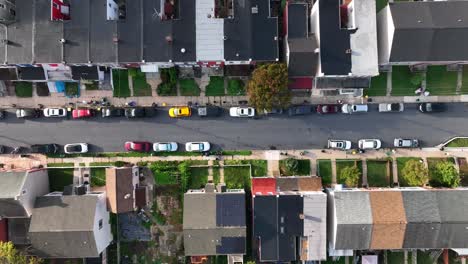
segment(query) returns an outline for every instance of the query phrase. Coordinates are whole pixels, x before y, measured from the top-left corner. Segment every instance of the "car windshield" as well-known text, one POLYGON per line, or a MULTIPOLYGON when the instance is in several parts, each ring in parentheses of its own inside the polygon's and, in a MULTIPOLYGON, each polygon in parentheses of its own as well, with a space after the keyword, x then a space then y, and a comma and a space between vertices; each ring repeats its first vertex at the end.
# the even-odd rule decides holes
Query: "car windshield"
POLYGON ((377 142, 375 140, 373 143, 374 148, 378 147, 377 146, 377 142))
POLYGON ((403 144, 403 140, 399 140, 398 143, 399 146, 402 146, 403 144))
POLYGON ((202 143, 199 143, 195 144, 198 150, 203 150, 203 144, 202 143))
POLYGON ((68 146, 67 149, 69 152, 81 152, 82 148, 81 149, 81 145, 72 145, 74 146, 68 146))
POLYGON ((341 142, 337 142, 336 145, 336 147, 341 148, 343 147, 343 143, 341 142))
POLYGON ((171 150, 171 147, 169 143, 161 143, 159 146, 160 149, 163 150, 171 150))
POLYGON ((432 111, 432 104, 428 103, 427 105, 426 103, 426 111, 430 111, 428 112, 432 111))

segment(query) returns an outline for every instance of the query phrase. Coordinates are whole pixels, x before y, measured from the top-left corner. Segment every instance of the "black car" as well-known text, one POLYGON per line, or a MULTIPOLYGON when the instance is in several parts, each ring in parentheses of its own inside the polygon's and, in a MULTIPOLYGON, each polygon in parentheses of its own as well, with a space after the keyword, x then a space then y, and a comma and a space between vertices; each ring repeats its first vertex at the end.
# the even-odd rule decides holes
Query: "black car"
POLYGON ((447 105, 444 103, 421 103, 420 105, 419 103, 419 108, 420 112, 424 113, 441 112, 445 112, 447 109, 447 105))
POLYGON ((31 146, 31 151, 32 153, 49 154, 54 154, 58 152, 59 148, 60 147, 56 144, 37 144, 31 146))
POLYGON ((37 109, 32 109, 22 108, 16 110, 16 114, 17 118, 35 118, 40 117, 40 113, 41 111, 37 109))
POLYGON ((124 109, 120 108, 104 108, 100 111, 102 112, 102 117, 120 117, 125 115, 125 113, 124 109))
POLYGON ((151 117, 155 115, 157 109, 148 107, 149 108, 138 107, 134 107, 136 108, 129 108, 125 109, 125 117, 130 118, 134 118, 151 117))
POLYGON ((203 117, 216 117, 221 115, 222 110, 220 107, 214 106, 206 106, 204 107, 200 107, 197 109, 198 115, 198 116, 203 117))
POLYGON ((293 106, 288 109, 288 115, 291 116, 300 115, 304 115, 313 113, 314 110, 312 106, 310 105, 300 105, 298 106, 293 106))

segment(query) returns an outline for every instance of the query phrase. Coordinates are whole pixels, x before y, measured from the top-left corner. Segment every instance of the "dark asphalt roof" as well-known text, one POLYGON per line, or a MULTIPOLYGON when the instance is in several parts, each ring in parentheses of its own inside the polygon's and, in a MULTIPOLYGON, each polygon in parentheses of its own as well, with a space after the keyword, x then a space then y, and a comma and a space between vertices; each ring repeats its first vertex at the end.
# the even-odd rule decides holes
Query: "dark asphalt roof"
POLYGON ((228 195, 216 195, 216 224, 218 227, 225 226, 246 226, 245 211, 245 197, 244 193, 233 193, 228 195))
POLYGON ((8 236, 9 240, 13 242, 13 244, 18 245, 25 245, 30 244, 28 233, 30 222, 30 218, 9 218, 8 221, 8 236))
POLYGON ((72 73, 72 79, 75 80, 80 80, 84 79, 85 80, 97 80, 99 79, 98 72, 98 67, 96 66, 77 66, 71 65, 73 66, 70 66, 72 73))
POLYGON ((32 66, 28 67, 18 67, 18 72, 19 78, 17 79, 24 80, 46 80, 45 71, 43 67, 35 67, 32 66))
POLYGON ((319 17, 320 39, 320 48, 321 70, 326 75, 348 75, 351 71, 351 54, 345 52, 350 49, 350 31, 345 29, 340 29, 339 6, 339 0, 319 0, 319 17))
POLYGON ((98 196, 79 196, 71 195, 69 196, 45 196, 37 198, 32 214, 29 232, 30 237, 33 248, 38 251, 39 256, 62 258, 73 258, 96 257, 100 254, 97 250, 93 231, 96 208, 98 200, 98 196))
POLYGON ((288 22, 288 39, 295 38, 306 38, 308 34, 308 23, 309 23, 307 14, 308 10, 308 3, 292 3, 288 5, 288 12, 287 16, 288 22))
POLYGON ((370 87, 370 84, 371 78, 367 77, 317 77, 313 80, 315 80, 315 87, 319 89, 325 89, 336 88, 334 89, 342 88, 346 89, 346 88, 350 89, 357 88, 366 88, 370 87))
POLYGON ((304 38, 288 39, 289 50, 289 54, 288 71, 289 77, 298 77, 315 76, 317 73, 318 64, 319 60, 319 54, 314 52, 317 47, 318 49, 317 39, 316 41, 315 35, 312 35, 308 38, 304 38))
MULTIPOLYGON (((39 63, 55 63, 64 61, 68 63, 85 63, 89 61, 97 63, 139 62, 143 60, 150 62, 172 61, 195 61, 195 1, 184 1, 180 4, 180 19, 163 21, 155 15, 155 10, 160 11, 160 3, 152 0, 126 1, 126 19, 118 21, 108 21, 106 17, 106 0, 84 1, 70 0, 70 12, 71 20, 60 22, 50 20, 50 0, 40 0, 36 1, 24 0, 16 1, 17 9, 16 22, 8 26, 8 36, 9 44, 4 48, 0 49, 0 58, 7 52, 7 63, 12 64, 39 63), (174 41, 170 45, 166 40, 169 35, 174 41), (186 48, 185 54, 180 52, 180 48, 186 48), (66 40, 65 44, 59 43, 61 38, 66 40), (118 38, 118 42, 113 41, 118 38)), ((5 36, 5 32, 0 29, 0 38, 5 36)))
POLYGON ((468 6, 468 1, 437 1, 433 2, 396 2, 389 5, 395 29, 391 49, 390 58, 390 62, 435 61, 459 61, 468 60, 468 16, 467 10, 468 6))
POLYGON ((16 68, 8 67, 10 68, 0 68, 0 80, 17 80, 17 73, 16 68))
POLYGON ((278 42, 278 21, 277 17, 270 17, 270 8, 268 0, 246 0, 242 1, 234 1, 234 18, 224 20, 224 31, 227 38, 224 42, 224 53, 225 60, 231 61, 248 60, 268 61, 275 60, 279 57, 278 42), (252 13, 252 8, 257 8, 258 13, 252 13))
POLYGON ((300 215, 303 214, 303 198, 299 195, 280 195, 279 197, 271 195, 261 196, 254 196, 254 234, 255 238, 259 238, 260 246, 260 260, 265 261, 292 261, 296 260, 296 238, 303 235, 304 226, 303 219, 300 219, 300 215))

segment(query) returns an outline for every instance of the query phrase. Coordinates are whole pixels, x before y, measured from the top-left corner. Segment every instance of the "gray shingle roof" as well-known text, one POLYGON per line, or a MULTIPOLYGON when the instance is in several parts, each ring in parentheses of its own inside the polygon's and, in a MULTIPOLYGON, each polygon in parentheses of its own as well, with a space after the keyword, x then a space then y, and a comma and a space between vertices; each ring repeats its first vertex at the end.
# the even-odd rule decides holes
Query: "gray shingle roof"
POLYGON ((308 7, 307 3, 289 3, 288 6, 288 17, 287 15, 288 23, 288 38, 306 38, 308 31, 308 23, 309 23, 307 14, 308 12, 308 7))
POLYGON ((94 219, 98 197, 96 196, 45 196, 37 198, 32 214, 29 232, 30 237, 33 248, 38 251, 39 256, 70 258, 93 257, 98 256, 93 230, 94 226, 94 219))
POLYGON ((319 54, 314 52, 318 48, 318 44, 315 35, 312 35, 308 38, 288 39, 289 51, 288 73, 290 77, 316 76, 317 71, 319 57, 319 54))
POLYGON ((467 10, 468 6, 468 1, 435 1, 433 2, 396 2, 389 5, 395 29, 390 56, 390 62, 446 61, 464 61, 468 60, 468 16, 467 10))

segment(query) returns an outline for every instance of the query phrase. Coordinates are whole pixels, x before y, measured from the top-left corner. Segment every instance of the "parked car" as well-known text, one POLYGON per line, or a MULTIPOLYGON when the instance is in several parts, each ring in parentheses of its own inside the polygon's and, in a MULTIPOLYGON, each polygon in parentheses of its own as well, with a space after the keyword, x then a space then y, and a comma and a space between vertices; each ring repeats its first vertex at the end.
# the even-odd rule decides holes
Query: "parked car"
POLYGON ((91 109, 74 109, 72 112, 72 118, 75 119, 87 118, 92 116, 93 114, 91 109))
POLYGON ((419 147, 419 143, 418 139, 409 139, 395 138, 394 141, 394 147, 401 148, 415 148, 419 147))
POLYGON ((255 109, 251 107, 231 107, 229 111, 231 117, 254 117, 255 115, 255 109))
POLYGON ((361 113, 368 112, 368 105, 362 104, 343 104, 342 107, 342 112, 346 114, 361 113))
POLYGON ((6 147, 2 145, 0 145, 0 154, 1 154, 5 153, 6 147))
POLYGON ((288 109, 288 115, 291 116, 300 115, 304 115, 313 113, 313 107, 310 105, 299 105, 297 106, 293 106, 288 109))
POLYGON ((137 107, 133 108, 126 108, 125 111, 125 116, 128 118, 134 118, 151 117, 155 115, 156 111, 156 109, 152 108, 148 108, 137 107))
POLYGON ((187 152, 204 152, 209 151, 211 147, 209 142, 187 142, 185 146, 187 152))
POLYGON ((444 103, 421 103, 420 105, 419 103, 419 108, 420 112, 424 113, 439 112, 445 112, 447 109, 447 105, 444 103))
POLYGON ((49 154, 54 154, 58 152, 59 148, 60 147, 56 144, 34 144, 36 145, 31 145, 31 151, 32 153, 49 154))
POLYGON ((403 112, 404 110, 404 104, 402 103, 382 103, 380 104, 379 105, 379 112, 403 112))
POLYGON ((4 119, 6 116, 6 112, 2 109, 0 109, 0 119, 4 119))
POLYGON ((178 144, 175 142, 157 142, 153 144, 153 151, 158 152, 172 152, 177 151, 178 147, 178 144))
POLYGON ((64 108, 45 108, 43 111, 44 116, 47 117, 66 117, 67 115, 67 110, 64 108))
POLYGON ((21 108, 16 110, 16 117, 19 118, 35 118, 40 116, 40 111, 36 109, 26 108, 21 108))
POLYGON ((187 106, 182 106, 178 107, 174 107, 169 109, 169 116, 173 118, 186 117, 190 117, 191 115, 191 108, 187 106))
POLYGON ((335 140, 332 139, 328 140, 328 148, 332 149, 347 150, 351 149, 352 144, 351 141, 343 140, 335 140))
POLYGON ((268 115, 284 114, 283 113, 283 109, 281 108, 273 108, 270 110, 264 109, 263 112, 263 114, 268 115))
POLYGON ((106 118, 107 117, 120 117, 125 115, 125 113, 124 109, 120 108, 104 108, 101 110, 102 116, 102 117, 106 118))
POLYGON ((358 145, 359 149, 380 149, 381 147, 381 141, 378 139, 362 139, 358 141, 358 145))
POLYGON ((74 143, 70 144, 66 144, 64 147, 64 151, 67 155, 68 154, 87 153, 89 149, 88 148, 88 144, 86 143, 74 143))
POLYGON ((340 106, 336 104, 325 104, 323 105, 317 105, 316 112, 320 114, 329 114, 336 113, 340 112, 340 106))
POLYGON ((199 107, 197 110, 199 118, 200 117, 216 117, 221 115, 222 111, 223 110, 219 107, 215 106, 205 106, 203 107, 199 107))
POLYGON ((128 141, 130 142, 125 142, 124 147, 126 151, 145 152, 150 152, 151 150, 151 143, 147 142, 133 141, 128 141))

